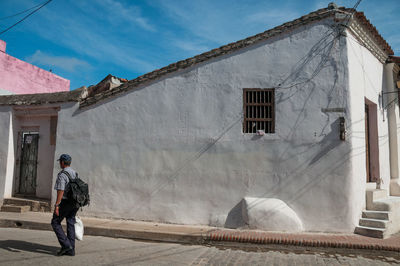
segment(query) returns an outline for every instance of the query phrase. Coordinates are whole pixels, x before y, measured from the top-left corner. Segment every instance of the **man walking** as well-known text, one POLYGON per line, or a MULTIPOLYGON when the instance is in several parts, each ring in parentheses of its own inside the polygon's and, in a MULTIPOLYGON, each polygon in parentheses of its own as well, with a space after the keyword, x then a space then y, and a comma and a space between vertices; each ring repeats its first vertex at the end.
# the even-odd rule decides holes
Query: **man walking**
POLYGON ((68 198, 69 184, 69 178, 74 179, 76 176, 76 172, 70 167, 71 163, 71 156, 67 154, 62 154, 58 160, 62 169, 58 174, 57 177, 54 189, 57 190, 57 197, 53 217, 51 223, 53 229, 56 235, 61 246, 60 251, 56 254, 59 256, 65 255, 74 256, 75 254, 75 216, 79 208, 77 208, 72 200, 68 198), (61 223, 64 218, 66 218, 67 226, 67 236, 64 232, 61 223))

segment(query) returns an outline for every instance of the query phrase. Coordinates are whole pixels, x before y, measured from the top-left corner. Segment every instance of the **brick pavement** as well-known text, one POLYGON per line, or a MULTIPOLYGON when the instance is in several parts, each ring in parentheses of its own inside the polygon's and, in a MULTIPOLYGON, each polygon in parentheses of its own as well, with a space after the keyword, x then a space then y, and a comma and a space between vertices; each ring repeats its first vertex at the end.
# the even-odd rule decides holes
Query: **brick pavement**
POLYGON ((237 230, 230 230, 218 229, 220 230, 208 233, 207 238, 211 241, 221 241, 247 243, 284 245, 301 246, 311 247, 340 248, 358 249, 379 250, 393 251, 400 252, 400 233, 386 239, 378 239, 354 234, 312 233, 293 233, 271 232, 248 230, 239 231, 237 230))

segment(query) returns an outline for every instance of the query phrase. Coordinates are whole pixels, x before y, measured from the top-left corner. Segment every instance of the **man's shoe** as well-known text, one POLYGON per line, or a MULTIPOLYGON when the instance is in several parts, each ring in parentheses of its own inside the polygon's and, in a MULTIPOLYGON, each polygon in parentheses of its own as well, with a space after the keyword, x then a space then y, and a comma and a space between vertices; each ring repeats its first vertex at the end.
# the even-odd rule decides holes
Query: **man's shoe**
POLYGON ((75 252, 74 249, 70 249, 72 250, 66 252, 64 255, 71 256, 75 256, 75 252))
POLYGON ((73 251, 72 247, 62 247, 57 254, 57 256, 61 256, 64 255, 69 252, 73 251))

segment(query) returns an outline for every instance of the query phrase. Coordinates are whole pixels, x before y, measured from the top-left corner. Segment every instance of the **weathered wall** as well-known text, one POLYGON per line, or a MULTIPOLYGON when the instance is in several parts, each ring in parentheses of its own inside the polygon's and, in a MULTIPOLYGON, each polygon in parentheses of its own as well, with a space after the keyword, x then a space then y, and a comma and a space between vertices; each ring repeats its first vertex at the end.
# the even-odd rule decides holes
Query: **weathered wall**
MULTIPOLYGON (((353 179, 352 185, 354 208, 354 212, 358 211, 361 215, 361 211, 365 206, 366 175, 366 155, 365 132, 365 97, 377 105, 378 134, 379 136, 379 152, 380 176, 383 180, 382 188, 387 190, 390 182, 390 177, 388 127, 385 107, 379 102, 383 84, 383 64, 364 47, 358 43, 351 34, 348 33, 347 44, 349 67, 349 87, 351 106, 351 119, 348 125, 348 134, 351 140, 352 146, 351 156, 353 163, 353 169, 352 173, 353 179)), ((388 103, 384 101, 384 106, 388 103)))
MULTIPOLYGON (((0 51, 0 94, 27 94, 51 92, 68 91, 70 86, 70 81, 54 74, 23 61, 9 55, 0 51)), ((4 43, 0 39, 0 45, 4 43)))
POLYGON ((10 107, 4 107, 0 106, 0 162, 0 199, 1 201, 4 197, 5 187, 6 182, 7 162, 8 158, 9 142, 9 135, 10 129, 9 131, 10 121, 10 107))
POLYGON ((33 116, 26 117, 22 117, 18 118, 18 125, 17 130, 22 132, 24 128, 37 128, 39 135, 39 142, 37 171, 36 188, 36 196, 40 198, 51 198, 52 186, 52 176, 53 172, 54 156, 55 146, 50 144, 50 116, 37 117, 33 116))
POLYGON ((1 198, 9 197, 18 192, 19 187, 19 169, 20 165, 16 161, 20 155, 17 152, 17 148, 20 146, 18 134, 20 132, 22 137, 22 132, 39 132, 39 142, 37 171, 36 188, 36 197, 41 198, 51 198, 53 169, 54 159, 55 145, 51 145, 50 140, 50 117, 57 114, 54 110, 53 105, 47 108, 43 109, 41 116, 29 114, 33 108, 25 108, 21 117, 21 110, 17 111, 11 107, 0 107, 0 123, 2 124, 0 133, 2 137, 0 139, 0 194, 1 198))
POLYGON ((14 178, 15 154, 15 137, 14 132, 15 120, 12 114, 12 112, 10 112, 9 134, 8 139, 9 139, 8 144, 7 161, 7 165, 5 178, 4 193, 4 198, 11 197, 13 193, 12 192, 14 178))
MULTIPOLYGON (((59 121, 56 154, 69 153, 73 159, 72 165, 90 185, 92 202, 86 213, 91 215, 192 224, 206 224, 223 226, 229 212, 245 197, 276 198, 285 202, 300 218, 306 230, 321 231, 352 231, 356 223, 352 207, 359 198, 350 193, 362 193, 352 189, 351 145, 348 141, 339 141, 339 116, 347 116, 347 112, 325 112, 324 108, 347 108, 347 66, 345 42, 333 38, 330 19, 291 32, 285 36, 272 39, 234 54, 213 60, 165 78, 141 88, 82 110, 76 106, 64 106, 59 114, 59 121), (242 133, 243 101, 242 88, 276 88, 276 133, 263 136, 242 133)), ((59 171, 56 162, 54 175, 59 171)))

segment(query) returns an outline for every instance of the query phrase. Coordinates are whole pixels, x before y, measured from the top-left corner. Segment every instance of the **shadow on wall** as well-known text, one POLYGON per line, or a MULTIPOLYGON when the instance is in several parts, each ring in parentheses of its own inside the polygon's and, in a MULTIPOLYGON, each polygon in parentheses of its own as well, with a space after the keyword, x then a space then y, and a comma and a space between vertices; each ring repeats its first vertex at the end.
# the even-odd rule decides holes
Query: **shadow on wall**
POLYGON ((229 212, 225 223, 224 227, 229 228, 235 228, 233 229, 240 228, 248 228, 249 224, 248 223, 248 216, 246 211, 244 210, 243 205, 243 199, 229 212))
POLYGON ((338 143, 339 134, 339 130, 340 118, 337 118, 331 125, 331 129, 330 133, 323 138, 319 143, 316 144, 320 146, 320 149, 319 147, 320 152, 315 155, 311 160, 309 164, 309 166, 310 166, 316 163, 336 147, 340 144, 340 142, 338 143))
POLYGON ((243 228, 258 229, 270 231, 281 231, 300 232, 304 230, 303 225, 297 214, 284 202, 282 200, 273 198, 262 198, 246 197, 229 212, 225 225, 228 228, 243 228), (257 206, 252 206, 253 202, 257 202, 257 206))
MULTIPOLYGON (((290 141, 295 138, 295 133, 306 117, 303 115, 305 110, 316 90, 316 86, 313 80, 325 67, 332 66, 335 72, 333 85, 328 94, 332 94, 337 90, 338 68, 337 64, 341 63, 334 60, 331 54, 334 49, 337 38, 334 36, 335 32, 332 32, 317 42, 303 58, 298 62, 285 79, 281 82, 282 86, 277 88, 277 90, 284 90, 286 93, 280 93, 280 97, 277 97, 277 104, 286 101, 298 93, 306 91, 307 93, 300 111, 295 113, 297 117, 289 133, 282 141, 290 141), (303 73, 308 65, 313 61, 317 61, 312 73, 303 73), (334 38, 327 38, 332 35, 334 38)), ((209 142, 196 151, 196 153, 179 164, 166 178, 161 180, 152 187, 151 196, 157 193, 178 178, 183 169, 188 167, 206 153, 230 130, 238 123, 242 120, 242 114, 240 114, 232 119, 232 123, 225 127, 223 125, 221 131, 209 142)), ((334 140, 336 137, 338 119, 332 124, 327 116, 326 124, 319 136, 324 133, 326 127, 330 125, 333 130, 318 143, 300 144, 310 149, 316 145, 320 145, 323 150, 318 153, 311 160, 305 160, 302 164, 298 166, 298 170, 294 172, 283 181, 287 184, 296 180, 296 176, 300 176, 305 173, 307 164, 311 166, 317 163, 328 153, 341 143, 334 140), (323 147, 327 141, 327 146, 323 147)), ((288 200, 287 204, 302 196, 309 189, 318 184, 321 180, 325 178, 324 174, 333 171, 337 166, 346 162, 350 154, 350 150, 347 154, 343 154, 342 160, 332 163, 332 167, 328 167, 315 175, 310 182, 305 184, 288 200)), ((286 184, 282 184, 273 188, 267 188, 270 190, 260 197, 266 196, 278 198, 281 189, 286 184)), ((245 215, 239 211, 240 202, 230 212, 231 216, 246 221, 245 215)), ((283 163, 288 160, 287 155, 289 148, 277 155, 277 159, 283 163)), ((233 219, 227 224, 241 224, 240 220, 233 219)), ((74 116, 89 109, 78 110, 72 115, 74 116)), ((257 206, 257 200, 248 206, 250 208, 257 206)), ((262 136, 255 136, 251 140, 257 140, 262 136)), ((138 204, 135 211, 145 205, 138 204)), ((238 103, 242 101, 242 96, 240 95, 238 103)), ((331 103, 332 97, 329 97, 329 101, 328 106, 331 103)), ((102 104, 110 100, 106 100, 99 104, 102 104)), ((300 156, 298 154, 293 156, 300 156)), ((95 107, 91 106, 90 109, 95 107)))
MULTIPOLYGON (((306 116, 303 116, 307 106, 315 92, 316 87, 312 79, 318 75, 322 69, 330 65, 334 71, 334 78, 332 86, 328 93, 328 108, 332 103, 333 99, 336 100, 335 104, 340 104, 342 108, 347 108, 347 98, 338 86, 339 70, 339 64, 342 64, 344 77, 347 74, 343 59, 338 62, 330 55, 334 49, 336 41, 341 41, 336 37, 327 42, 328 38, 321 40, 311 49, 307 55, 296 64, 291 74, 281 83, 284 84, 288 81, 293 82, 297 81, 294 85, 290 85, 287 89, 296 88, 286 93, 281 93, 277 100, 277 104, 287 100, 300 91, 309 90, 308 96, 304 99, 303 105, 288 135, 282 140, 290 141, 294 139, 295 135, 306 116), (301 73, 308 64, 318 56, 320 60, 310 78, 301 81, 301 73)), ((244 213, 242 206, 242 200, 229 212, 225 227, 236 228, 250 225, 245 221, 249 221, 248 213, 253 209, 257 209, 262 205, 266 198, 279 198, 283 188, 288 187, 290 183, 294 182, 313 167, 318 167, 320 160, 325 157, 333 150, 339 147, 343 142, 339 140, 339 117, 332 123, 327 115, 326 123, 318 136, 324 136, 322 140, 317 143, 296 144, 290 145, 282 153, 277 155, 277 159, 283 163, 291 158, 300 156, 304 153, 315 147, 319 150, 316 155, 297 166, 297 170, 293 172, 275 187, 269 188, 267 192, 257 196, 255 200, 249 203, 244 213), (296 148, 305 147, 304 151, 294 155, 287 156, 294 146, 296 148), (325 130, 329 125, 331 129, 328 135, 324 135, 325 130)), ((342 155, 339 160, 334 161, 329 165, 315 172, 308 182, 299 186, 297 190, 286 200, 286 204, 290 204, 295 202, 313 187, 315 187, 331 173, 337 170, 349 160, 351 156, 357 156, 357 149, 342 151, 342 155)), ((342 51, 340 50, 339 58, 342 59, 342 51)), ((277 211, 281 206, 277 205, 275 207, 277 211)), ((364 152, 360 146, 360 154, 364 152)))
MULTIPOLYGON (((336 31, 328 30, 323 34, 324 36, 296 63, 294 67, 287 76, 279 85, 286 86, 284 85, 290 82, 297 82, 294 84, 289 85, 284 88, 276 88, 284 90, 290 95, 284 99, 282 93, 276 102, 277 104, 287 100, 303 90, 309 90, 307 97, 304 101, 301 111, 297 114, 297 118, 289 135, 286 139, 292 138, 297 129, 301 124, 301 119, 305 109, 316 89, 315 83, 312 81, 327 65, 329 63, 334 65, 335 79, 330 92, 337 88, 338 68, 333 64, 337 63, 331 58, 331 53, 334 49, 337 40, 336 31), (310 77, 300 80, 305 71, 305 67, 315 60, 317 60, 315 68, 310 77), (287 91, 291 89, 291 93, 287 91)), ((156 194, 170 183, 177 179, 182 171, 188 167, 206 153, 212 147, 228 132, 238 123, 243 119, 243 115, 241 112, 239 115, 233 118, 232 123, 225 127, 223 126, 221 132, 208 143, 199 149, 193 156, 186 159, 165 179, 156 184, 150 195, 156 194)), ((255 136, 251 139, 254 141, 262 137, 260 136, 255 136)), ((242 95, 239 96, 238 102, 242 103, 242 95)), ((285 151, 281 154, 277 158, 283 158, 285 151)), ((135 211, 142 207, 142 205, 138 205, 135 211)), ((329 123, 329 119, 327 119, 327 126, 329 123)))

